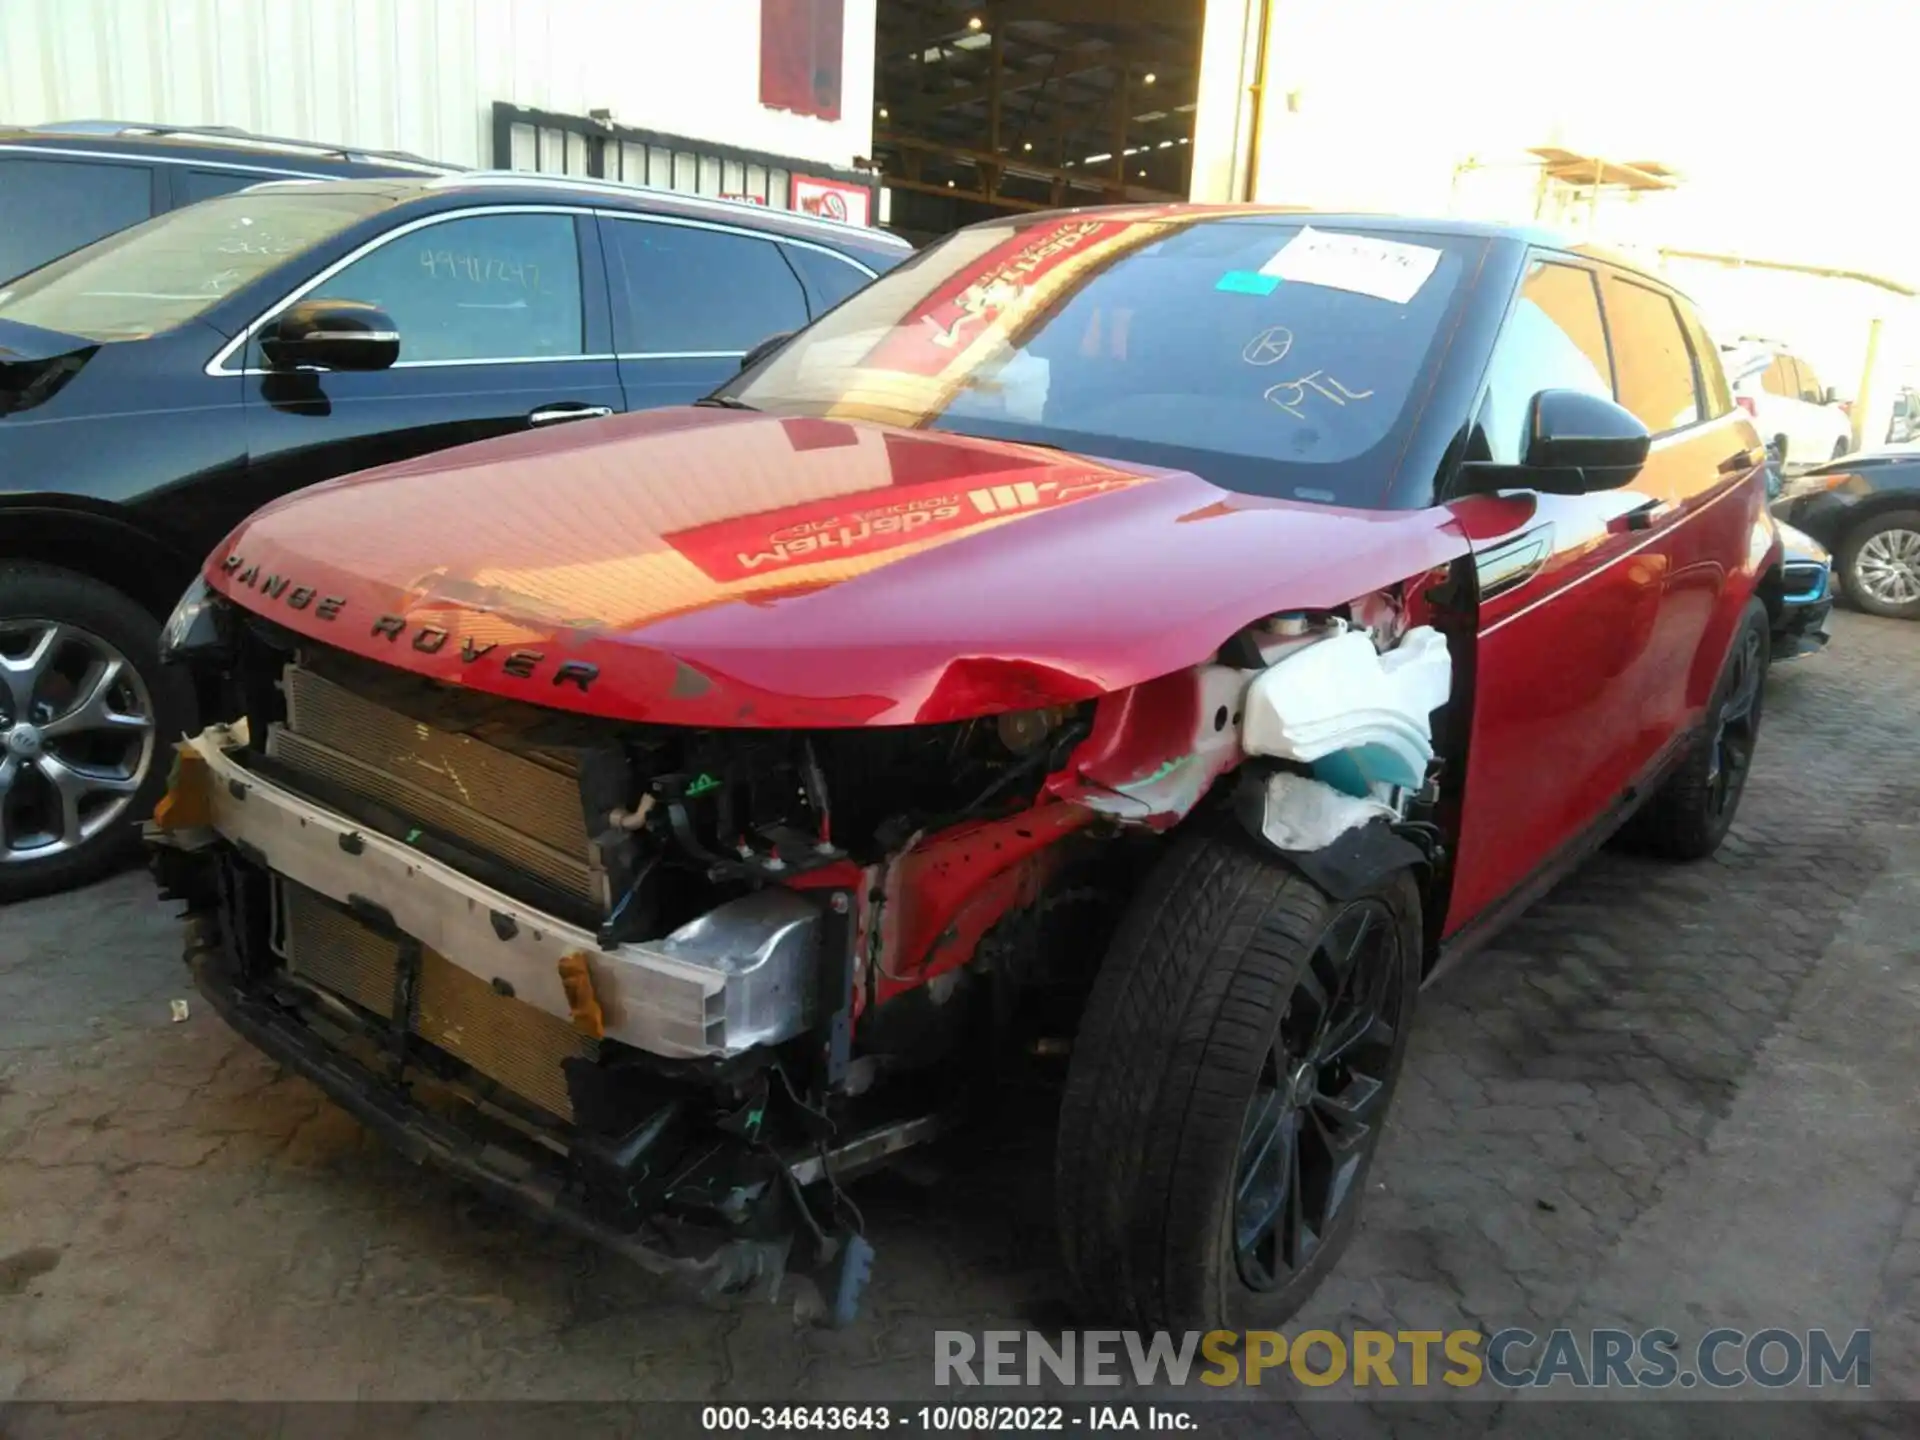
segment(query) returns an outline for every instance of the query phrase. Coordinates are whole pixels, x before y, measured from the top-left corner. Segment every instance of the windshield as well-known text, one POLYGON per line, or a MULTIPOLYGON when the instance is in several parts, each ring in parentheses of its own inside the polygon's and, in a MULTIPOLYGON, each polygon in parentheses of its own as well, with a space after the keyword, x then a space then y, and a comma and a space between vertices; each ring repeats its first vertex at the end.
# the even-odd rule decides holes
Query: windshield
POLYGON ((1467 264, 1483 241, 1420 234, 1319 228, 1291 215, 1108 213, 979 226, 959 233, 874 283, 720 392, 720 398, 781 415, 851 418, 1051 445, 1103 458, 1188 469, 1223 487, 1270 496, 1363 506, 1384 505, 1396 457, 1428 387, 1420 382, 1460 302, 1467 264))
POLYGON ((395 202, 394 194, 327 187, 238 193, 176 210, 104 239, 22 277, 0 292, 0 317, 101 342, 142 338, 192 319, 278 265, 395 202))

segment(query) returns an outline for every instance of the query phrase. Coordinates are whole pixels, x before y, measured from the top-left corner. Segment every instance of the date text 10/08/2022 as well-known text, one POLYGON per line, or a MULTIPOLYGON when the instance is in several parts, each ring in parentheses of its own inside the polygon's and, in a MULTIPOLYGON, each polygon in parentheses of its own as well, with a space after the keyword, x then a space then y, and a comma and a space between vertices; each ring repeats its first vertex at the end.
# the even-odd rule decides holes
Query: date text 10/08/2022
POLYGON ((744 1433, 786 1431, 863 1431, 916 1430, 937 1433, 1004 1433, 1010 1431, 1064 1432, 1074 1430, 1093 1432, 1122 1431, 1189 1432, 1201 1427, 1190 1410, 1152 1405, 871 1405, 761 1406, 707 1406, 701 1412, 701 1429, 711 1433, 744 1433))

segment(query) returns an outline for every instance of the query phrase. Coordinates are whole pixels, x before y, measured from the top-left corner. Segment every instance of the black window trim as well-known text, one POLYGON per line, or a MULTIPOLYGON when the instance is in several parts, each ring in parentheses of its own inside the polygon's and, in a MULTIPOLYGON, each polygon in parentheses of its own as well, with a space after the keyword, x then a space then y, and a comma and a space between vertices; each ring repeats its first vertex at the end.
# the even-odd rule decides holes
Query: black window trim
MULTIPOLYGON (((601 219, 681 227, 742 236, 779 246, 792 246, 824 254, 842 262, 872 280, 878 278, 878 273, 859 261, 828 246, 770 231, 704 220, 625 210, 595 209, 592 213, 601 219)), ((619 351, 614 358, 621 360, 715 359, 737 359, 746 355, 747 350, 718 350, 714 351, 619 351)), ((801 294, 803 308, 811 319, 819 319, 813 314, 810 288, 783 254, 781 259, 793 276, 801 294)))
MULTIPOLYGON (((259 331, 297 301, 363 257, 404 236, 440 223, 477 216, 507 214, 563 214, 578 220, 596 213, 589 207, 523 204, 474 207, 440 211, 413 219, 375 236, 321 269, 259 315, 217 351, 205 364, 204 373, 210 376, 262 376, 278 372, 255 367, 228 368, 226 363, 249 346, 259 331)), ((560 356, 492 357, 477 359, 398 361, 393 368, 423 369, 512 364, 611 361, 617 358, 610 352, 560 356)), ((588 289, 584 272, 582 276, 582 301, 585 305, 588 289)))
MULTIPOLYGON (((1724 420, 1726 415, 1707 419, 1704 384, 1692 340, 1680 310, 1681 297, 1677 291, 1650 278, 1616 265, 1602 264, 1600 268, 1605 275, 1656 295, 1666 301, 1689 358, 1689 372, 1692 378, 1696 419, 1689 424, 1651 433, 1651 439, 1657 442, 1724 420)), ((1615 400, 1619 398, 1619 375, 1616 363, 1615 376, 1615 400)), ((1606 286, 1600 286, 1604 317, 1606 311, 1606 286)), ((1608 318, 1609 333, 1612 324, 1608 318)))
MULTIPOLYGON (((1618 370, 1601 282, 1606 267, 1589 256, 1530 243, 1523 250, 1517 272, 1502 309, 1467 414, 1467 426, 1475 425, 1485 407, 1493 384, 1495 357, 1522 300, 1526 282, 1535 264, 1556 264, 1586 272, 1592 285, 1607 351, 1613 399, 1618 400, 1618 370)), ((1458 497, 1459 463, 1458 457, 1444 465, 1444 479, 1434 487, 1435 504, 1443 504, 1458 497)))

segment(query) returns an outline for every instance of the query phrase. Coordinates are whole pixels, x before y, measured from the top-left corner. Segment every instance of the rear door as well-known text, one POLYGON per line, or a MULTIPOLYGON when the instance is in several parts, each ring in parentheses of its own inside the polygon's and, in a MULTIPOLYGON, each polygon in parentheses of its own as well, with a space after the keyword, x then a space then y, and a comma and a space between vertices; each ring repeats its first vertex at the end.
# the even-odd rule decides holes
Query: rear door
POLYGON ((277 371, 269 367, 255 336, 242 347, 248 388, 248 449, 254 504, 327 478, 529 428, 569 423, 613 413, 623 402, 611 341, 602 265, 590 212, 539 206, 511 206, 459 211, 408 221, 312 278, 275 311, 296 299, 344 299, 375 304, 392 315, 401 338, 401 358, 392 369, 377 372, 277 371))
POLYGON ((1620 400, 1656 432, 1650 458, 1635 487, 1655 499, 1649 532, 1659 539, 1635 560, 1659 578, 1659 597, 1648 647, 1646 685, 1635 701, 1635 712, 1645 732, 1635 750, 1640 769, 1655 762, 1700 717, 1723 652, 1727 587, 1735 578, 1731 566, 1745 561, 1764 492, 1758 434, 1731 402, 1720 367, 1691 306, 1640 276, 1609 272, 1603 286, 1610 332, 1614 338, 1620 400))
POLYGON ((803 328, 811 318, 806 291, 782 244, 753 231, 682 219, 603 211, 599 217, 612 299, 614 335, 627 408, 637 410, 687 403, 706 395, 736 373, 746 352, 770 336, 803 328))
POLYGON ((167 206, 155 166, 132 161, 109 161, 73 156, 49 157, 29 149, 0 149, 0 282, 12 279, 82 246, 144 220, 167 206))

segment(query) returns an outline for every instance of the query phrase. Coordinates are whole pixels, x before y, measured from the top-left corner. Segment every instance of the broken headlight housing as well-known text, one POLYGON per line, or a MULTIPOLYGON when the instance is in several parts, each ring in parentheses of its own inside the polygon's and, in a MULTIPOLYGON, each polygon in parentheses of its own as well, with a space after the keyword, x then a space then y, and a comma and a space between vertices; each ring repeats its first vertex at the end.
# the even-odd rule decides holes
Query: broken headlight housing
POLYGON ((233 615, 229 603, 209 585, 203 576, 196 576, 168 618, 160 639, 159 653, 162 664, 179 664, 190 660, 230 654, 233 640, 233 615))

